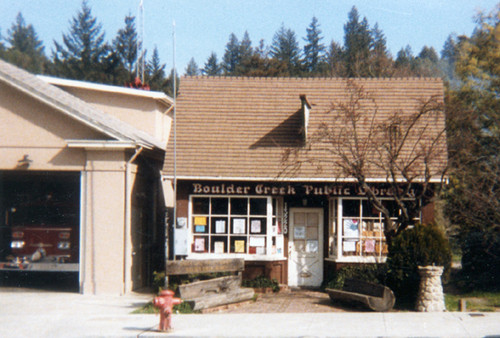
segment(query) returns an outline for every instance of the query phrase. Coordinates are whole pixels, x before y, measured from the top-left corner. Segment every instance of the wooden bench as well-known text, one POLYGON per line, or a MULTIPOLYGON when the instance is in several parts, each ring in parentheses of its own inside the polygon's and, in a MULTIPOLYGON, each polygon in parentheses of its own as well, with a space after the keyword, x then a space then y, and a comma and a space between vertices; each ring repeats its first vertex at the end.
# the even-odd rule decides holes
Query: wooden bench
POLYGON ((342 290, 326 288, 326 291, 329 295, 332 301, 340 300, 361 303, 368 307, 370 309, 379 312, 385 312, 391 310, 395 303, 395 297, 391 289, 385 286, 354 279, 346 279, 342 290))
POLYGON ((254 290, 250 288, 241 288, 242 276, 242 272, 244 269, 244 259, 211 259, 209 260, 189 260, 167 261, 167 267, 166 272, 168 276, 177 275, 202 274, 207 273, 225 272, 236 273, 235 275, 221 277, 195 282, 189 284, 179 285, 179 291, 181 299, 192 304, 193 310, 198 310, 250 300, 254 297, 254 290))

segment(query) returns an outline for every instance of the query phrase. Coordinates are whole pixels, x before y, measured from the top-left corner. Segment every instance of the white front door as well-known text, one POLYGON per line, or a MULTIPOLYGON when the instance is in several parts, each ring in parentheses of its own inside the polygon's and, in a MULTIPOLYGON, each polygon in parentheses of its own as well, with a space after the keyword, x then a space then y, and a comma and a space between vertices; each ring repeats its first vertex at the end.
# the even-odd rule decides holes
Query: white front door
POLYGON ((288 256, 288 284, 291 286, 306 286, 319 287, 323 280, 323 209, 311 208, 290 208, 290 215, 289 247, 288 256))

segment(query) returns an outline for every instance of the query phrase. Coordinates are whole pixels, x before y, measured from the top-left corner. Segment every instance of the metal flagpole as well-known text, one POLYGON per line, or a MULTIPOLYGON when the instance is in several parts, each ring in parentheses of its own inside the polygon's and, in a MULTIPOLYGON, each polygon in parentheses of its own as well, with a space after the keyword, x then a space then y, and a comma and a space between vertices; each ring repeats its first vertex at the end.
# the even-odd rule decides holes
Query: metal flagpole
MULTIPOLYGON (((176 136, 176 85, 176 75, 175 52, 175 19, 173 22, 173 64, 172 70, 173 82, 173 140, 174 143, 173 148, 174 173, 173 178, 173 190, 174 194, 173 199, 174 206, 173 207, 173 213, 172 228, 170 233, 173 235, 173 229, 175 229, 177 221, 177 205, 176 207, 177 199, 177 169, 176 136)), ((169 255, 169 249, 168 241, 170 236, 167 236, 166 251, 166 258, 168 261, 169 255)), ((165 276, 165 287, 168 288, 169 281, 167 273, 165 276)), ((174 253, 173 259, 175 259, 175 255, 174 253)), ((169 231, 167 228, 167 234, 169 231)))

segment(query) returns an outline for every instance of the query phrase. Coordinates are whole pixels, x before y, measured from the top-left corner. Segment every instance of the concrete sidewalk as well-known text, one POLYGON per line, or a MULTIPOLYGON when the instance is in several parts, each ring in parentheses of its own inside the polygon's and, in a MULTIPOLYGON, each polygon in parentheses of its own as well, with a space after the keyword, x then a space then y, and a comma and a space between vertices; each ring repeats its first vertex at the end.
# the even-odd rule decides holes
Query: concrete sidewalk
POLYGON ((136 295, 119 297, 103 296, 85 296, 69 293, 41 292, 8 292, 0 289, 0 337, 382 337, 471 337, 500 336, 500 313, 426 313, 404 312, 377 313, 369 312, 281 313, 224 313, 181 315, 173 315, 173 331, 168 333, 157 332, 159 315, 139 315, 130 313, 150 300, 152 296, 136 295))

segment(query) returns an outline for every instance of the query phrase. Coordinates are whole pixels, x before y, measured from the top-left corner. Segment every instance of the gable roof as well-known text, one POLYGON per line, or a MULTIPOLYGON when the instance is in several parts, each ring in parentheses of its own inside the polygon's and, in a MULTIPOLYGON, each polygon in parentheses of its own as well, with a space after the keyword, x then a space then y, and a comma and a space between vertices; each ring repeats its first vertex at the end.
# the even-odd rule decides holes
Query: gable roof
MULTIPOLYGON (((306 114, 304 104, 309 111, 309 132, 311 136, 327 120, 333 103, 347 100, 347 82, 352 80, 374 96, 381 115, 388 116, 395 112, 407 113, 416 112, 422 99, 437 97, 442 103, 443 95, 443 84, 440 79, 426 78, 343 79, 339 78, 254 78, 232 77, 183 77, 180 82, 176 111, 176 174, 178 179, 274 180, 281 175, 281 179, 329 181, 343 179, 331 165, 331 155, 328 151, 317 149, 311 153, 315 160, 325 162, 321 171, 315 166, 305 165, 291 175, 283 177, 284 168, 282 162, 283 154, 286 149, 295 149, 304 145, 304 123, 306 114)), ((173 131, 168 146, 164 170, 166 176, 173 176, 173 131)), ((436 167, 446 163, 446 146, 444 138, 441 145, 444 150, 436 163, 436 167)), ((437 133, 440 128, 444 128, 444 116, 434 123, 430 133, 437 133)), ((385 175, 373 170, 372 179, 385 181, 385 175)))
POLYGON ((104 134, 110 138, 119 142, 132 143, 147 148, 156 148, 165 150, 164 144, 150 135, 124 122, 119 119, 107 114, 76 97, 55 86, 51 85, 34 75, 26 71, 12 65, 0 59, 0 81, 19 90, 32 97, 56 109, 60 112, 85 125, 104 134))

